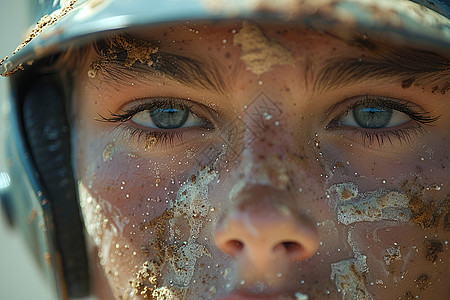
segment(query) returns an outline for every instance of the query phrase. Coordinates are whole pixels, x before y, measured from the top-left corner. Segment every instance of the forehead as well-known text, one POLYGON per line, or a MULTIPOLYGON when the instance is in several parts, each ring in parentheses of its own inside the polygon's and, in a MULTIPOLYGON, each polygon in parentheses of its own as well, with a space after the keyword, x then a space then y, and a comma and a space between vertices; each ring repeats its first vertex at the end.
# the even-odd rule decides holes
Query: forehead
MULTIPOLYGON (((201 65, 211 66, 222 74, 235 75, 242 62, 256 75, 260 75, 275 65, 293 66, 297 69, 276 68, 275 70, 302 72, 310 71, 314 74, 315 86, 327 89, 339 87, 368 79, 375 80, 394 80, 409 88, 412 82, 445 91, 449 77, 448 58, 439 54, 409 47, 410 46, 385 40, 375 39, 362 33, 351 31, 335 33, 314 30, 288 23, 237 21, 221 22, 181 22, 137 29, 116 34, 125 36, 127 41, 117 49, 119 64, 127 64, 126 57, 134 56, 133 62, 139 60, 142 64, 148 61, 139 56, 152 56, 151 60, 155 63, 153 54, 159 57, 171 55, 171 60, 175 69, 171 67, 163 73, 179 73, 180 58, 197 61, 201 65), (173 55, 180 56, 173 61, 173 55), (246 62, 251 61, 251 66, 246 62)), ((100 61, 104 61, 104 54, 111 50, 111 45, 116 43, 115 36, 97 46, 100 61)), ((284 75, 299 77, 297 73, 283 71, 284 75)), ((91 56, 89 62, 99 60, 99 57, 91 56)), ((111 61, 107 56, 107 63, 111 64, 116 58, 111 61)))
MULTIPOLYGON (((234 21, 208 22, 195 22, 189 21, 181 23, 169 24, 131 30, 127 33, 135 38, 154 42, 162 47, 177 49, 181 41, 185 46, 191 45, 200 46, 210 43, 219 43, 220 48, 214 49, 222 49, 234 44, 234 37, 246 27, 252 27, 252 30, 247 30, 245 34, 240 34, 242 39, 252 40, 257 43, 264 37, 273 41, 282 43, 286 46, 291 46, 295 45, 309 48, 317 45, 318 42, 329 44, 340 43, 349 45, 356 40, 365 38, 364 36, 355 32, 337 35, 322 31, 317 31, 298 25, 288 23, 248 21, 238 20, 234 21), (293 43, 303 41, 303 43, 293 43)), ((355 44, 356 48, 360 46, 355 44)))
POLYGON ((437 60, 448 63, 449 59, 449 53, 445 51, 436 52, 412 46, 400 39, 394 40, 366 34, 353 29, 345 30, 316 30, 298 24, 287 22, 281 22, 234 20, 236 21, 194 21, 178 22, 129 30, 125 33, 135 39, 150 42, 152 46, 156 46, 162 51, 194 54, 204 50, 219 52, 231 49, 231 46, 237 46, 241 48, 245 45, 258 50, 263 48, 269 43, 278 43, 294 52, 300 51, 299 55, 305 55, 306 51, 317 55, 323 53, 328 57, 331 53, 338 54, 351 52, 355 55, 380 55, 382 59, 387 60, 395 59, 408 61, 412 65, 428 64, 437 60), (425 58, 425 61, 416 58, 418 57, 425 58))
MULTIPOLYGON (((338 36, 325 32, 320 32, 291 24, 281 23, 242 21, 226 22, 186 22, 132 30, 112 36, 98 47, 101 62, 105 60, 109 63, 116 60, 130 67, 136 66, 135 62, 146 63, 152 61, 154 69, 162 61, 168 61, 166 57, 171 56, 172 65, 179 69, 188 61, 197 61, 199 69, 215 69, 222 74, 237 72, 244 64, 248 71, 254 75, 260 76, 277 66, 293 67, 291 71, 295 69, 300 70, 310 67, 316 67, 333 57, 346 55, 358 57, 370 48, 374 48, 373 42, 364 41, 364 37, 354 33, 345 37, 338 36), (107 55, 113 51, 113 56, 107 55), (180 65, 180 59, 185 61, 180 65)), ((289 74, 297 77, 299 75, 289 74)))

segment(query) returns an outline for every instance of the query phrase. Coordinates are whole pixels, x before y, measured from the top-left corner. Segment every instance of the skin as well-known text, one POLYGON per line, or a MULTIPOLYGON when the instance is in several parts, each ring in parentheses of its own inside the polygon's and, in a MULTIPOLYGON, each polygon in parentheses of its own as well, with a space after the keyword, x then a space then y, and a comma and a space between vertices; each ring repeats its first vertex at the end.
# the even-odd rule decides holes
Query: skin
MULTIPOLYGON (((332 36, 304 29, 259 25, 263 34, 283 47, 293 56, 294 63, 275 64, 261 74, 254 74, 242 58, 242 45, 233 43, 234 36, 242 27, 242 23, 211 26, 189 24, 130 33, 135 39, 144 39, 157 44, 158 50, 215 62, 223 71, 225 89, 221 92, 180 82, 164 76, 153 76, 133 71, 119 80, 112 80, 103 69, 94 78, 88 77, 88 69, 100 56, 90 50, 76 73, 73 107, 74 155, 81 207, 92 246, 95 294, 101 299, 151 298, 151 291, 163 287, 185 299, 223 298, 248 299, 292 298, 301 293, 313 299, 409 299, 410 295, 426 299, 439 299, 449 294, 448 242, 450 233, 442 224, 424 225, 410 218, 351 222, 348 226, 338 222, 339 203, 349 197, 338 185, 358 188, 357 198, 372 193, 396 192, 409 202, 415 197, 425 206, 430 203, 440 205, 448 194, 450 130, 448 95, 432 92, 433 84, 402 87, 402 82, 391 78, 371 79, 324 89, 314 88, 315 75, 328 58, 341 55, 359 58, 371 54, 369 50, 332 36), (389 97, 413 103, 433 115, 443 115, 420 133, 411 133, 408 141, 393 138, 381 144, 367 142, 360 133, 366 129, 345 126, 329 127, 331 122, 345 114, 354 99, 366 95, 389 97), (193 127, 173 130, 184 133, 181 139, 175 137, 172 142, 153 142, 125 133, 127 128, 155 131, 130 120, 117 127, 118 123, 99 121, 100 117, 108 118, 142 102, 151 102, 153 97, 172 97, 187 100, 193 111, 213 124, 211 128, 193 127), (158 263, 154 285, 142 274, 144 262, 158 263), (434 260, 427 254, 431 239, 443 245, 434 260), (186 272, 177 273, 169 258, 186 263, 186 272), (350 277, 335 268, 345 263, 355 270, 350 277)), ((408 205, 405 211, 412 214, 408 205)))

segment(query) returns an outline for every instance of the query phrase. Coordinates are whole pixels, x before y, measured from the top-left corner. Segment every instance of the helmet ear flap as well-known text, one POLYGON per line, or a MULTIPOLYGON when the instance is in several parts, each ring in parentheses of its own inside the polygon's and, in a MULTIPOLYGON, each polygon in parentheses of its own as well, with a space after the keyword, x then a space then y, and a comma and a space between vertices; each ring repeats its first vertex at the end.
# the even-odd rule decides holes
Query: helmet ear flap
POLYGON ((55 274, 63 274, 63 279, 61 275, 57 275, 56 282, 64 281, 65 288, 69 297, 82 297, 89 294, 89 278, 87 254, 75 185, 71 161, 70 128, 66 118, 66 113, 64 97, 64 92, 56 79, 47 77, 40 80, 31 87, 23 99, 23 126, 27 139, 29 149, 39 174, 40 179, 45 191, 53 220, 56 252, 60 259, 56 266, 55 274))

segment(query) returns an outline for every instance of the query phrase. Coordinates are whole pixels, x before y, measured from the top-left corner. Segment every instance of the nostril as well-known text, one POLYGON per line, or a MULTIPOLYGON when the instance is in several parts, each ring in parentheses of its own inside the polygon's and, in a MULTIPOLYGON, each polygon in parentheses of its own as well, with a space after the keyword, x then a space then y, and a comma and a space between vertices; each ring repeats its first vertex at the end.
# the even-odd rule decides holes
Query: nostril
POLYGON ((288 257, 295 261, 297 260, 302 256, 303 248, 299 243, 292 241, 285 241, 287 242, 282 242, 274 247, 274 250, 276 250, 276 248, 284 248, 284 250, 288 257))
POLYGON ((291 252, 296 252, 300 250, 301 250, 301 245, 295 242, 284 242, 282 243, 288 253, 291 252))
POLYGON ((241 252, 244 247, 244 243, 238 240, 231 240, 227 242, 226 242, 222 250, 229 255, 234 256, 239 253, 241 252))

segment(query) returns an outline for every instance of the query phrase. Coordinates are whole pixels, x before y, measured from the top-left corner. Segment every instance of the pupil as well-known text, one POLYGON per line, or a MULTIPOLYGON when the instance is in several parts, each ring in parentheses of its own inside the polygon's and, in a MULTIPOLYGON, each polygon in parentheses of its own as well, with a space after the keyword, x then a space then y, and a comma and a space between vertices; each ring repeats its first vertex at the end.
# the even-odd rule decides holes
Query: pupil
POLYGON ((189 109, 180 109, 173 107, 168 108, 157 108, 150 112, 150 116, 155 125, 159 128, 164 129, 174 129, 182 127, 185 123, 189 115, 189 109))
POLYGON ((357 105, 353 110, 353 116, 357 124, 363 128, 382 128, 386 126, 391 119, 392 115, 392 109, 380 107, 369 107, 362 105, 357 105))

